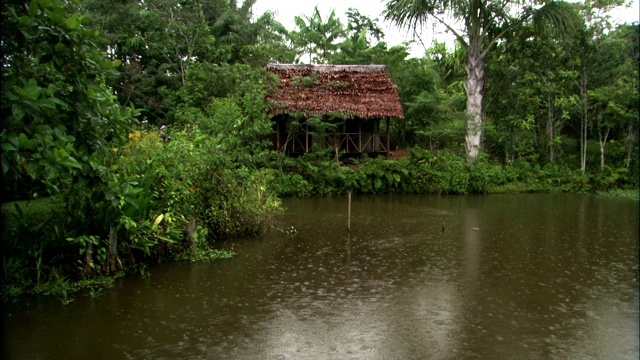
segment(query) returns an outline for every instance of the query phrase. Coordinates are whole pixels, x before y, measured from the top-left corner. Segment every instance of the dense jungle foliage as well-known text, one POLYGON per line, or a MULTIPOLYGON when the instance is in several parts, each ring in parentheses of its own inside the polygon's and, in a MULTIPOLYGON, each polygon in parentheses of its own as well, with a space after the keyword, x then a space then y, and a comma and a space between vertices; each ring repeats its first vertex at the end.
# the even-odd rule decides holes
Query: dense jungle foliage
POLYGON ((547 191, 638 191, 639 65, 639 24, 612 25, 605 12, 622 3, 613 0, 570 5, 581 20, 570 37, 538 32, 534 24, 523 21, 503 32, 498 22, 492 32, 501 36, 486 55, 482 150, 476 161, 469 163, 465 150, 465 48, 447 49, 443 43, 433 43, 422 58, 408 58, 407 44, 389 47, 377 22, 351 9, 344 25, 333 12, 324 17, 317 7, 313 14, 296 17, 296 29, 285 29, 271 14, 253 15, 254 0, 246 0, 240 5, 234 0, 117 0, 9 0, 2 3, 2 195, 2 295, 24 292, 62 294, 85 287, 103 286, 127 271, 144 271, 147 263, 166 259, 201 260, 231 257, 233 250, 216 245, 216 240, 261 234, 271 228, 272 217, 282 210, 280 198, 316 195, 404 193, 454 194, 547 191), (387 158, 336 159, 332 152, 318 151, 296 158, 281 157, 268 141, 272 128, 264 100, 276 80, 263 69, 268 62, 303 62, 338 64, 384 64, 400 95, 406 119, 391 121, 392 149, 407 149, 405 157, 387 158))

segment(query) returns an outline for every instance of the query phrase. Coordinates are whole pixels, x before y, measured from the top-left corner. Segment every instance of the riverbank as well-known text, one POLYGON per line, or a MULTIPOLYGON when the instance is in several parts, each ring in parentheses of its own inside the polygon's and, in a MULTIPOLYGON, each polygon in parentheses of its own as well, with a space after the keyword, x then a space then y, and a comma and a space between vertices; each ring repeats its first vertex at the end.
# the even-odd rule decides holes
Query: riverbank
POLYGON ((606 191, 600 191, 596 192, 596 195, 602 197, 607 197, 626 198, 634 200, 640 200, 640 193, 639 189, 613 189, 606 191))
POLYGON ((617 191, 631 191, 629 196, 633 196, 633 190, 638 188, 637 173, 626 168, 613 168, 605 167, 604 171, 583 172, 575 167, 559 163, 538 164, 538 162, 521 159, 504 164, 483 158, 468 166, 463 155, 448 151, 433 152, 417 148, 411 148, 408 156, 395 160, 387 160, 381 157, 354 159, 344 163, 335 161, 330 153, 310 153, 297 158, 288 158, 284 160, 281 167, 276 169, 273 187, 277 194, 282 197, 324 196, 345 194, 349 191, 361 194, 429 194, 452 195, 542 192, 568 192, 589 193, 617 191))

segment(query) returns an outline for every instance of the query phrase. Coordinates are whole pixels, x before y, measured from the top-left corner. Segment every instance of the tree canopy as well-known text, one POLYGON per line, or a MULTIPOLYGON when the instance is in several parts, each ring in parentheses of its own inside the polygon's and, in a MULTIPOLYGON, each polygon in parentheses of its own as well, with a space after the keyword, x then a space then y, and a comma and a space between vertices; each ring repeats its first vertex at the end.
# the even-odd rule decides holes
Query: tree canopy
POLYGON ((468 75, 464 85, 467 96, 467 124, 466 143, 467 159, 469 163, 474 163, 479 154, 484 125, 483 109, 485 76, 485 62, 488 51, 513 27, 530 20, 539 32, 546 32, 553 28, 564 34, 571 32, 579 20, 570 4, 552 1, 535 8, 531 2, 519 1, 491 1, 477 0, 465 1, 397 0, 387 2, 385 13, 386 18, 406 27, 413 28, 424 25, 428 20, 434 20, 444 25, 456 38, 467 55, 465 66, 468 75))

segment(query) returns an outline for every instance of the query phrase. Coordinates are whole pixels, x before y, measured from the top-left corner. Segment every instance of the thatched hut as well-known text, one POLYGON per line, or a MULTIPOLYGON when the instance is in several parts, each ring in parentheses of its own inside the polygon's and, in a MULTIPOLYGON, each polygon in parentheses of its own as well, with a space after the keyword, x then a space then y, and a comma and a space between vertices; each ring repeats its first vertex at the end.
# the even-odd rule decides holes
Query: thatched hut
POLYGON ((273 144, 277 150, 291 154, 304 153, 317 149, 333 148, 337 152, 387 154, 389 150, 389 123, 391 118, 404 118, 397 89, 386 73, 386 65, 318 65, 268 64, 266 69, 280 78, 275 92, 266 98, 272 106, 267 110, 274 120, 274 133, 273 144), (313 116, 320 117, 324 122, 334 124, 332 132, 320 134, 309 126, 307 119, 313 116), (381 135, 381 119, 386 121, 385 135, 381 135))

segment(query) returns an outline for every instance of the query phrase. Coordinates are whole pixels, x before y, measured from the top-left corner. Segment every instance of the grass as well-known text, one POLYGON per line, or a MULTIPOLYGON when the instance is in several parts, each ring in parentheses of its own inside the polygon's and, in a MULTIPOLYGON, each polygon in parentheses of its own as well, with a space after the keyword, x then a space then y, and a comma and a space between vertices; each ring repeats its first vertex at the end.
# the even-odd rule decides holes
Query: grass
POLYGON ((531 191, 527 187, 527 185, 519 182, 513 182, 507 184, 492 186, 490 186, 486 193, 492 194, 515 193, 525 193, 531 191))
MULTIPOLYGON (((1 204, 1 211, 2 221, 4 225, 11 221, 15 222, 29 219, 32 222, 42 221, 63 210, 62 205, 57 202, 52 198, 43 198, 39 199, 19 201, 7 202, 1 204)), ((9 226, 2 226, 2 238, 7 239, 11 235, 7 233, 9 226)))
POLYGON ((10 243, 16 244, 18 241, 22 243, 34 242, 41 234, 51 230, 51 223, 63 209, 62 206, 51 198, 41 198, 43 199, 20 201, 1 203, 1 218, 3 226, 0 232, 3 240, 3 250, 7 251, 10 243))
POLYGON ((49 212, 53 210, 57 210, 61 208, 61 205, 54 200, 55 199, 50 197, 48 198, 43 198, 32 200, 15 201, 11 202, 6 202, 1 204, 1 210, 5 213, 7 211, 15 213, 17 204, 23 212, 38 213, 49 212))

